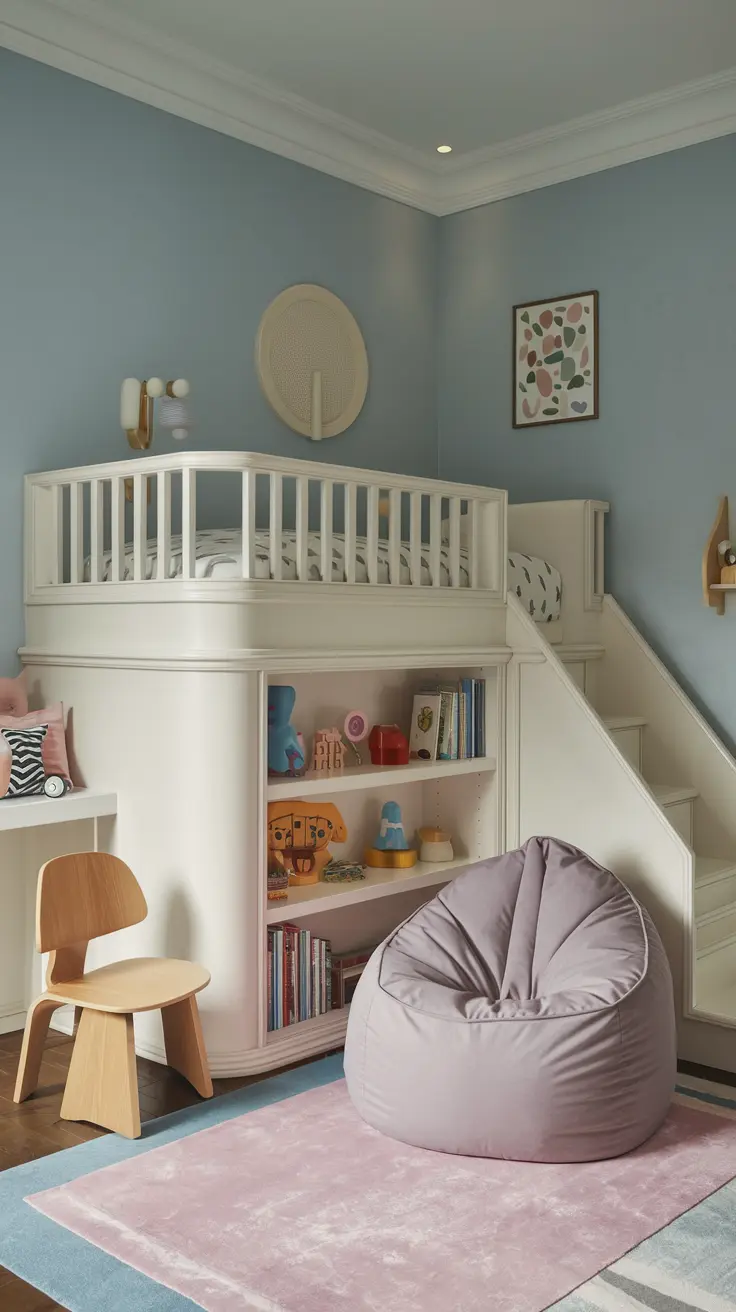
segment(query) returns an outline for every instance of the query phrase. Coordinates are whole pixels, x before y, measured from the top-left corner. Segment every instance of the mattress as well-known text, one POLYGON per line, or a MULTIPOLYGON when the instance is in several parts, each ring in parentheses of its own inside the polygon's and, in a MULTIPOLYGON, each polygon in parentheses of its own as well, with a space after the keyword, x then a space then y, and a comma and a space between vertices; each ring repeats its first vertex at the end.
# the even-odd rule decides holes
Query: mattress
MULTIPOLYGON (((559 573, 547 562, 518 553, 509 555, 509 583, 531 615, 541 623, 559 617, 562 581, 559 573)), ((195 542, 195 579, 242 580, 242 537, 240 529, 198 530, 195 542)), ((256 532, 254 544, 254 578, 266 580, 270 579, 270 533, 256 532)), ((284 532, 281 536, 282 580, 297 580, 296 533, 284 532)), ((332 582, 346 582, 345 536, 334 532, 332 539, 332 582)), ((321 540, 319 534, 309 534, 307 541, 308 580, 321 581, 321 540)), ((355 548, 355 583, 368 583, 366 538, 357 537, 355 548)), ((172 534, 167 578, 174 579, 182 575, 182 537, 172 534)), ((389 543, 381 538, 377 550, 377 583, 389 584, 389 543)), ((157 574, 157 539, 148 539, 144 577, 149 580, 157 574)), ((410 546, 401 542, 399 549, 400 583, 410 584, 410 546)), ((440 586, 450 586, 450 554, 448 544, 440 547, 440 586)), ((432 586, 429 547, 423 543, 421 550, 421 585, 432 586)), ((460 548, 460 587, 470 587, 468 552, 460 548)), ((123 580, 132 580, 134 571, 133 546, 126 545, 123 567, 123 580)), ((102 559, 102 581, 110 581, 112 576, 111 553, 105 552, 102 559)), ((89 578, 89 564, 84 577, 89 578)))

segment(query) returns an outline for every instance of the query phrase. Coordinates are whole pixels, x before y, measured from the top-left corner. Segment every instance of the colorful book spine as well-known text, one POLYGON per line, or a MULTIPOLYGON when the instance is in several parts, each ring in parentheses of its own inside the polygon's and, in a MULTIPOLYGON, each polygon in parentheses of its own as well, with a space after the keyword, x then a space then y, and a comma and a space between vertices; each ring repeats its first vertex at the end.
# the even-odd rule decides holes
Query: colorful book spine
POLYGON ((267 1023, 269 1031, 280 1029, 292 1024, 311 1019, 329 1010, 331 1003, 331 953, 329 944, 296 925, 286 924, 268 929, 267 946, 267 1023))

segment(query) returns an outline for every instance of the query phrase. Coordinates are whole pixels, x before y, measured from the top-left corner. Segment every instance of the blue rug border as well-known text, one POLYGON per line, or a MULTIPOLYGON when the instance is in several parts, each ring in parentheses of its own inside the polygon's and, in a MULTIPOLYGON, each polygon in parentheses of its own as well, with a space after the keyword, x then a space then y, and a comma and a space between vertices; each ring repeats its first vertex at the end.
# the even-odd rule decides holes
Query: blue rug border
POLYGON ((42 1215, 23 1201, 28 1195, 53 1188, 110 1165, 130 1159, 175 1140, 306 1091, 335 1082, 343 1076, 343 1060, 340 1052, 148 1123, 137 1141, 108 1135, 41 1158, 0 1173, 0 1264, 73 1312, 100 1312, 101 1307, 141 1312, 201 1312, 201 1306, 140 1273, 42 1215))

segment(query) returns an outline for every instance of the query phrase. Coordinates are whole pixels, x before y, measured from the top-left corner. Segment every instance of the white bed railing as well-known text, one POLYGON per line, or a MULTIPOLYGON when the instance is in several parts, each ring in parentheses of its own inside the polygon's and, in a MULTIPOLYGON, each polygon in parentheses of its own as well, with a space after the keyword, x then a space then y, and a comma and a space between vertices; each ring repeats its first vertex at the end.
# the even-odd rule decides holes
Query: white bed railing
POLYGON ((178 587, 197 578, 197 530, 226 526, 242 531, 242 580, 263 579, 256 567, 256 535, 268 534, 268 579, 284 582, 282 540, 288 532, 294 555, 295 582, 329 586, 355 583, 359 558, 368 584, 382 583, 394 587, 470 587, 504 600, 506 581, 506 493, 500 490, 249 453, 200 452, 150 457, 26 476, 26 594, 28 600, 77 599, 84 594, 91 600, 92 585, 149 588, 178 587), (336 579, 333 573, 333 545, 339 538, 345 571, 336 579), (211 475, 227 478, 202 502, 199 495, 211 475), (320 566, 315 579, 314 542, 320 566))

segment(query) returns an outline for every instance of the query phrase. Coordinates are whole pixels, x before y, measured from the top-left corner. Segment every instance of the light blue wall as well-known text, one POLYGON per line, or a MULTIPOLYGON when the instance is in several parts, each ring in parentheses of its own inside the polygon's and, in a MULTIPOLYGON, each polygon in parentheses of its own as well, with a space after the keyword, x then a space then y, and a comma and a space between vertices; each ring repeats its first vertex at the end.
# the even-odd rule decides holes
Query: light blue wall
MULTIPOLYGON (((119 385, 124 375, 184 375, 194 380, 193 404, 200 424, 191 445, 256 450, 429 475, 436 473, 436 219, 0 49, 0 673, 13 671, 23 635, 21 596, 21 493, 23 472, 124 457, 129 448, 118 425, 119 385), (298 281, 323 283, 347 301, 364 331, 371 363, 371 383, 364 411, 349 433, 316 449, 283 426, 264 401, 253 368, 254 340, 261 312, 279 290, 298 281)), ((165 435, 155 449, 172 449, 165 435)))
POLYGON ((437 413, 439 404, 440 472, 448 477, 507 486, 513 500, 589 496, 611 499, 610 587, 729 740, 736 741, 736 601, 722 620, 702 607, 699 588, 700 555, 721 492, 731 492, 736 517, 736 236, 736 137, 727 138, 439 220, 0 50, 0 553, 0 672, 13 669, 23 630, 21 595, 21 479, 25 471, 104 460, 128 454, 117 416, 119 381, 126 374, 183 374, 193 378, 198 425, 192 445, 269 451, 430 475, 437 473, 437 413), (261 310, 278 291, 297 280, 324 283, 346 299, 362 324, 371 360, 371 386, 364 412, 349 433, 317 451, 282 426, 261 396, 252 365, 253 342, 261 310), (516 433, 510 426, 510 308, 514 302, 592 287, 601 293, 601 420, 516 433))
POLYGON ((731 744, 736 740, 736 600, 729 600, 723 620, 702 605, 700 585, 701 554, 723 492, 732 497, 732 530, 736 536, 736 135, 469 211, 442 221, 440 240, 440 468, 443 476, 509 488, 511 501, 589 497, 611 499, 609 587, 731 744), (600 291, 600 420, 516 431, 511 428, 511 305, 592 288, 600 291))

